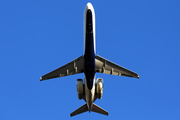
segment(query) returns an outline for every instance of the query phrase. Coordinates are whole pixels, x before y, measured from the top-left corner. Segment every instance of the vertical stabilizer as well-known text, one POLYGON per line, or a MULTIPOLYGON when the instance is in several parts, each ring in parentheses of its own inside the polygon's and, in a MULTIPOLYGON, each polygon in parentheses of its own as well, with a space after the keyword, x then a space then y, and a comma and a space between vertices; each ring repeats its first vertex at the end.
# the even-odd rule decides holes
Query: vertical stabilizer
POLYGON ((82 113, 88 111, 88 109, 87 104, 85 104, 70 114, 71 117, 82 113))
POLYGON ((99 113, 104 115, 108 115, 108 112, 103 109, 95 104, 93 104, 92 109, 91 111, 99 113))

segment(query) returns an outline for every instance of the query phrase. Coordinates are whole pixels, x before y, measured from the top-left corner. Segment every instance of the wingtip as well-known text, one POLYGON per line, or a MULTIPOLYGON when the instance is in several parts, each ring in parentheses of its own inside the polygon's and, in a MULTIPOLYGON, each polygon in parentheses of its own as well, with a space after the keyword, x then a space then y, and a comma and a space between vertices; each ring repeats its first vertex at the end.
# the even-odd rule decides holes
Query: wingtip
POLYGON ((40 81, 42 81, 42 77, 40 77, 40 81))
POLYGON ((137 78, 140 79, 139 75, 137 75, 137 78))

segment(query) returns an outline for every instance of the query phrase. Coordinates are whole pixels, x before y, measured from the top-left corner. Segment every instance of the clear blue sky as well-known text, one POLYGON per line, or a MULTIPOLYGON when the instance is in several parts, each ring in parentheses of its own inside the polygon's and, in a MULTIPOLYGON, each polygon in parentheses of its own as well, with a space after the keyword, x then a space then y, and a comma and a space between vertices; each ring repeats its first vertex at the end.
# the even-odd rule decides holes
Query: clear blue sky
POLYGON ((180 120, 180 75, 179 71, 180 63, 180 1, 176 0, 116 0, 112 1, 106 0, 93 0, 89 1, 85 0, 68 0, 64 1, 58 0, 1 0, 0 3, 0 88, 0 120, 63 120, 67 119, 76 120, 84 119, 89 120, 95 119, 112 120, 180 120), (70 118, 70 113, 78 108, 85 103, 83 100, 78 100, 76 89, 76 80, 79 78, 84 78, 84 74, 81 74, 44 81, 40 82, 39 78, 43 75, 67 63, 83 54, 83 13, 87 2, 91 2, 95 9, 96 21, 96 36, 97 54, 120 65, 136 72, 140 75, 140 79, 100 74, 95 75, 104 79, 104 91, 103 98, 94 102, 109 112, 109 116, 105 116, 97 113, 86 113, 70 118))

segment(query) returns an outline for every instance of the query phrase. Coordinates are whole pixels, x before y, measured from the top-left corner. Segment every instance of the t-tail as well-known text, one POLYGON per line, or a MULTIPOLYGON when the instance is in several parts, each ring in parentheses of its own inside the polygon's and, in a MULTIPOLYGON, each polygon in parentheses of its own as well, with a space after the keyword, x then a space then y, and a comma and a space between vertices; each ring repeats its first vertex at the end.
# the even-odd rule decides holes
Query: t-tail
POLYGON ((91 112, 91 111, 105 115, 108 115, 108 112, 103 109, 95 104, 93 102, 92 108, 93 109, 89 110, 87 104, 85 104, 70 114, 71 117, 77 115, 88 111, 91 112))

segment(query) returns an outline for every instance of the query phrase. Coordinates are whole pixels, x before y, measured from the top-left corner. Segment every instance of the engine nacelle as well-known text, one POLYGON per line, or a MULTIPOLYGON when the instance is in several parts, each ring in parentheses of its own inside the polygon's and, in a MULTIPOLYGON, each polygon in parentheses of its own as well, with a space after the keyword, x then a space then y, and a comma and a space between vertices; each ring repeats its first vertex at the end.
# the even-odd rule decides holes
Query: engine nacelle
POLYGON ((96 87, 96 94, 98 99, 102 99, 103 91, 103 79, 102 78, 98 78, 97 80, 96 87))
POLYGON ((84 92, 84 86, 83 88, 84 84, 83 86, 83 80, 81 79, 77 79, 77 90, 78 98, 81 99, 83 98, 84 92))

